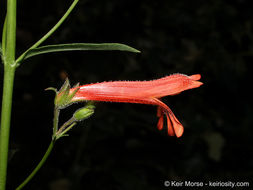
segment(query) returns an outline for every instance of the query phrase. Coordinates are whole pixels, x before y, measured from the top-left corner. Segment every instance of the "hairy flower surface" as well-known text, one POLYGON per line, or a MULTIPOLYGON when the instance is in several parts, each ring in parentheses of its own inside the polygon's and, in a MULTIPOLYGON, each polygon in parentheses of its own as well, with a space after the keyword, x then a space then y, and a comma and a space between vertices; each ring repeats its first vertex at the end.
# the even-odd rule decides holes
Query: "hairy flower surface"
MULTIPOLYGON (((172 136, 176 135, 178 137, 182 136, 184 130, 183 126, 176 117, 168 106, 159 99, 165 96, 178 94, 183 91, 201 86, 203 83, 199 81, 202 75, 198 74, 189 76, 182 74, 174 74, 159 79, 148 81, 120 81, 104 82, 98 83, 79 86, 79 90, 75 94, 70 102, 87 101, 94 101, 117 102, 133 103, 146 104, 157 105, 158 107, 157 115, 159 118, 157 126, 160 131, 163 127, 164 119, 165 114, 167 121, 168 134, 172 136)), ((75 88, 70 89, 70 93, 77 89, 75 88)))

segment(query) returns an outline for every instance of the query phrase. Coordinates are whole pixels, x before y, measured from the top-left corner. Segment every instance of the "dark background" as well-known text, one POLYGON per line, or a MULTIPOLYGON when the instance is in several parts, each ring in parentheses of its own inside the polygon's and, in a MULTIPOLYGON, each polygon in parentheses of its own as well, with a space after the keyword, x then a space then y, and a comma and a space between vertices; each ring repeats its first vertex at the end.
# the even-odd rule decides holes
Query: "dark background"
MULTIPOLYGON (((253 150, 252 146, 253 120, 252 94, 253 16, 251 0, 222 1, 218 0, 195 1, 181 0, 174 1, 128 0, 80 0, 78 5, 57 32, 43 44, 79 42, 116 42, 128 44, 142 51, 140 54, 121 52, 70 52, 47 54, 28 59, 17 70, 14 91, 8 181, 8 189, 13 189, 27 176, 40 160, 50 141, 52 130, 54 92, 43 91, 48 87, 60 87, 67 75, 73 85, 78 81, 82 84, 113 80, 148 80, 162 77, 174 73, 201 74, 204 85, 199 88, 183 92, 179 95, 163 98, 164 102, 169 105, 185 128, 185 132, 181 138, 169 137, 165 130, 159 132, 156 128, 157 120, 155 106, 117 103, 97 103, 94 116, 81 123, 69 132, 70 136, 59 140, 45 165, 25 189, 40 190, 44 189, 57 190, 79 189, 92 190, 102 189, 109 190, 121 190, 140 189, 151 190, 170 189, 164 187, 164 180, 175 181, 249 181, 253 178, 253 150)), ((52 0, 34 1, 18 1, 17 26, 17 56, 29 47, 48 31, 64 13, 72 1, 52 0)), ((60 118, 61 123, 67 120, 81 104, 65 109, 60 118)), ((2 26, 6 2, 1 0, 0 13, 2 26)), ((1 64, 1 79, 4 68, 1 64)))

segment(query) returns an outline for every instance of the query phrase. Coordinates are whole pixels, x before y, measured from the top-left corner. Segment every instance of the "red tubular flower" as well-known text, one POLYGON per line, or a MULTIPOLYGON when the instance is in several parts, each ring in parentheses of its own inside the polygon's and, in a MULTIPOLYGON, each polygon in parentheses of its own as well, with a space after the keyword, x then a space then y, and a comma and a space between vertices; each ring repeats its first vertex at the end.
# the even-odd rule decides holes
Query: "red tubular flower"
MULTIPOLYGON (((166 117, 167 121, 168 135, 172 136, 176 135, 178 137, 182 136, 184 130, 183 126, 175 116, 169 107, 158 99, 165 96, 178 94, 183 91, 201 86, 203 83, 197 80, 201 79, 201 75, 199 74, 189 76, 181 74, 174 74, 172 75, 155 80, 147 81, 121 81, 105 82, 85 85, 77 87, 80 88, 73 97, 72 102, 89 100, 96 101, 119 102, 133 103, 146 104, 157 105, 158 107, 157 115, 159 118, 157 126, 160 131, 163 127, 164 119, 163 115, 167 116, 166 117)), ((73 88, 69 91, 71 92, 77 88, 73 88)))

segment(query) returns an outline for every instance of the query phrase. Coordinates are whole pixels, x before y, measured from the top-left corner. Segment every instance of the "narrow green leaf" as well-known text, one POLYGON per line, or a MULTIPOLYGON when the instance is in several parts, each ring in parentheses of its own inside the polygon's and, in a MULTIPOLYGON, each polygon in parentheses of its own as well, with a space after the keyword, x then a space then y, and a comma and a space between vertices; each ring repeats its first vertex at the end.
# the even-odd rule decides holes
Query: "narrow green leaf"
POLYGON ((121 51, 125 51, 137 53, 140 53, 140 51, 127 45, 118 43, 97 43, 99 44, 93 43, 73 43, 69 44, 63 44, 51 45, 43 46, 36 48, 32 49, 25 54, 24 59, 26 59, 33 56, 41 54, 56 52, 69 51, 91 51, 89 50, 98 51, 96 50, 103 51, 111 51, 116 50, 121 51))

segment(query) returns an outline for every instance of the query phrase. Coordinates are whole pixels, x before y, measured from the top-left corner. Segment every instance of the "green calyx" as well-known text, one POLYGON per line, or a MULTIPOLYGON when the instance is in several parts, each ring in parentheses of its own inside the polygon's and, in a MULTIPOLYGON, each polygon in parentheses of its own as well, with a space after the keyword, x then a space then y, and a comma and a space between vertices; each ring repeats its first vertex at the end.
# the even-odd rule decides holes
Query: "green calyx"
POLYGON ((55 105, 58 109, 62 109, 72 104, 71 99, 72 101, 72 99, 75 95, 78 90, 79 90, 78 85, 79 87, 79 83, 74 86, 75 90, 74 89, 71 93, 70 91, 70 87, 71 89, 70 84, 68 78, 67 78, 64 83, 60 90, 56 93, 55 101, 55 105))
POLYGON ((94 105, 88 105, 84 107, 79 109, 73 114, 73 119, 74 117, 75 121, 81 121, 85 119, 86 119, 92 115, 93 115, 95 107, 94 105))
POLYGON ((71 88, 68 78, 67 78, 64 83, 60 90, 58 92, 57 89, 50 87, 45 90, 52 90, 56 92, 55 101, 54 101, 56 109, 61 109, 65 108, 73 103, 72 100, 72 99, 75 95, 78 90, 79 90, 78 85, 79 87, 79 83, 78 83, 74 86, 73 87, 74 90, 70 90, 71 88))

